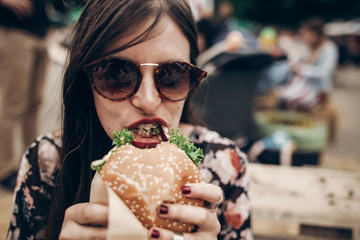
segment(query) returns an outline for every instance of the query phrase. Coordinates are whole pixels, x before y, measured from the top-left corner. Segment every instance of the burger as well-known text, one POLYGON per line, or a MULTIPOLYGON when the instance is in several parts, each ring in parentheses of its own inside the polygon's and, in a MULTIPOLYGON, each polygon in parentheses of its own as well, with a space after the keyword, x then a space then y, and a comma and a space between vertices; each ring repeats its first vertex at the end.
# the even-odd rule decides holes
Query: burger
POLYGON ((125 129, 114 133, 114 148, 106 155, 102 159, 94 161, 91 166, 93 169, 98 171, 100 176, 107 186, 115 192, 127 206, 142 224, 145 228, 159 227, 180 232, 189 232, 193 231, 195 226, 193 224, 181 222, 174 219, 163 218, 157 215, 157 210, 162 203, 186 204, 204 207, 204 201, 199 199, 193 199, 185 197, 182 193, 182 188, 185 184, 204 182, 198 167, 203 157, 203 153, 201 149, 195 147, 181 131, 172 129, 170 136, 167 133, 167 129, 157 124, 149 124, 142 124, 131 130, 125 129), (143 136, 148 134, 148 140, 144 142, 137 136, 143 136))

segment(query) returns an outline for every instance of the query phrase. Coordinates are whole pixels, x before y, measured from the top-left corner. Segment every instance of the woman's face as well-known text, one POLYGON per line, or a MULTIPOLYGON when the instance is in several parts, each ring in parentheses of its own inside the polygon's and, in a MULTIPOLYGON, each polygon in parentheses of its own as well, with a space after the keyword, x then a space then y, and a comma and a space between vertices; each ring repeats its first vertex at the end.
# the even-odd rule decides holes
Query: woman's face
MULTIPOLYGON (((170 128, 178 128, 185 101, 174 102, 161 98, 155 87, 154 80, 154 66, 146 65, 141 68, 143 68, 143 74, 141 84, 137 92, 131 97, 122 101, 112 101, 104 98, 93 90, 94 100, 97 113, 101 123, 104 129, 110 138, 113 138, 113 132, 127 128, 133 128, 142 123, 151 123, 155 122, 170 128)), ((187 39, 174 22, 169 18, 164 18, 158 25, 152 37, 141 43, 112 55, 120 58, 124 58, 137 64, 148 63, 153 63, 160 64, 171 61, 177 61, 190 62, 190 45, 187 39)), ((125 35, 126 37, 111 43, 105 50, 107 52, 122 46, 142 33, 153 21, 148 21, 125 35)))

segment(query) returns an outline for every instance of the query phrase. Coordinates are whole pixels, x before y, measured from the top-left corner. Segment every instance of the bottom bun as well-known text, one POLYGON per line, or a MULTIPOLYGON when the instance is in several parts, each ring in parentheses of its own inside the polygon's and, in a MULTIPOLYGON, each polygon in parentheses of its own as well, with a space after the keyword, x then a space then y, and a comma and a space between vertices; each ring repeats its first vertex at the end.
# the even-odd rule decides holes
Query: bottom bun
POLYGON ((182 222, 172 219, 162 218, 157 215, 157 208, 163 203, 167 203, 186 204, 204 207, 204 200, 187 198, 182 193, 182 188, 185 184, 204 182, 199 169, 185 153, 185 152, 173 144, 166 142, 162 142, 154 148, 146 149, 140 149, 128 144, 120 147, 114 152, 110 156, 100 172, 100 175, 104 181, 123 201, 146 228, 159 227, 181 232, 190 232, 194 229, 194 225, 182 222))

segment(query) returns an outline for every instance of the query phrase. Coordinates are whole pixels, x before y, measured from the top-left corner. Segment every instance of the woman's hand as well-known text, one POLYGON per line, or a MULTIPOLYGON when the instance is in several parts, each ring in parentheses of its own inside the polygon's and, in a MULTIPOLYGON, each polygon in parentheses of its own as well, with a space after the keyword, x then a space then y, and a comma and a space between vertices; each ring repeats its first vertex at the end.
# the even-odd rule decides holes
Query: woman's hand
MULTIPOLYGON (((217 209, 210 209, 188 205, 174 204, 162 204, 158 210, 158 213, 161 217, 175 219, 185 222, 192 223, 198 227, 196 232, 192 233, 184 233, 183 236, 177 235, 172 231, 160 228, 156 228, 150 229, 149 234, 151 239, 169 240, 182 239, 186 240, 207 239, 207 240, 216 239, 221 227, 216 215, 217 209)), ((184 186, 182 190, 184 195, 187 197, 192 198, 202 199, 210 203, 215 203, 222 200, 222 192, 221 188, 215 185, 206 183, 198 183, 184 186)))
POLYGON ((63 240, 70 239, 106 239, 107 228, 108 220, 108 207, 104 205, 99 204, 87 203, 80 203, 74 205, 70 207, 66 210, 64 220, 60 234, 59 239, 63 240))

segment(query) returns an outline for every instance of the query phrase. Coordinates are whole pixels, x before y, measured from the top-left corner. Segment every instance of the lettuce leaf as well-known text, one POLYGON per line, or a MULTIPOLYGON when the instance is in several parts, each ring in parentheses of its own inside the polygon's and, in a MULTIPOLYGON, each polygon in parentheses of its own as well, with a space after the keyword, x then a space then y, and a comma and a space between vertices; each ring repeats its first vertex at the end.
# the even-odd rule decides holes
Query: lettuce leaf
POLYGON ((113 145, 115 145, 119 147, 128 143, 130 144, 134 138, 134 136, 132 135, 131 131, 127 129, 122 129, 124 130, 116 131, 113 133, 114 135, 113 145))
POLYGON ((181 129, 174 130, 176 129, 170 129, 171 133, 171 135, 168 139, 170 143, 172 143, 176 145, 185 152, 190 159, 194 162, 196 166, 200 166, 199 165, 204 157, 202 149, 195 147, 195 145, 189 141, 189 139, 185 136, 183 134, 180 130, 181 129))

